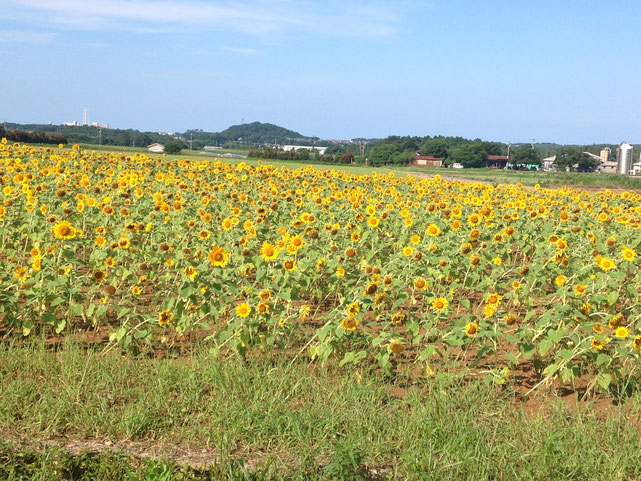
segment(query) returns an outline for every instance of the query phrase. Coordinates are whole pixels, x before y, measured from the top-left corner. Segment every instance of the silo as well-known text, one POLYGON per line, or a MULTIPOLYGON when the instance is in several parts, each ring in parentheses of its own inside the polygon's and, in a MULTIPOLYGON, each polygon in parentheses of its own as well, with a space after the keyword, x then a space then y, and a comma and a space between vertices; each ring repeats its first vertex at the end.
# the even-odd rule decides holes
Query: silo
POLYGON ((626 142, 622 142, 619 146, 618 150, 618 154, 617 173, 626 175, 630 172, 632 153, 632 146, 626 142))

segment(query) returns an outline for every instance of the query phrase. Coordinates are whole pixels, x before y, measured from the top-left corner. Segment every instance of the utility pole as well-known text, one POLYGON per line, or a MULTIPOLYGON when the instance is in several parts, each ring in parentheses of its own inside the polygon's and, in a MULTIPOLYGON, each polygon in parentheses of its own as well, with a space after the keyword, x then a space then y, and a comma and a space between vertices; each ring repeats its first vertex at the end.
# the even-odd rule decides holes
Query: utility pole
POLYGON ((534 148, 535 138, 531 138, 530 141, 531 139, 531 146, 533 150, 534 148))
POLYGON ((190 151, 192 151, 193 137, 193 133, 190 133, 190 151))
POLYGON ((99 130, 98 134, 99 140, 99 147, 101 144, 102 130, 100 127, 99 130))
POLYGON ((511 141, 508 141, 507 156, 509 160, 510 155, 511 141))

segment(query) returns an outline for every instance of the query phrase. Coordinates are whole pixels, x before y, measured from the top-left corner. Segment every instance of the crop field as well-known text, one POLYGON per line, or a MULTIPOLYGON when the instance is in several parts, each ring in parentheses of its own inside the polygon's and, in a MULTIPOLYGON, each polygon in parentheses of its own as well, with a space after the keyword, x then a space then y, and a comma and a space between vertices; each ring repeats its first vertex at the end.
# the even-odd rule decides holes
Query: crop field
MULTIPOLYGON (((391 173, 361 173, 331 169, 274 167, 266 164, 227 163, 209 158, 187 159, 74 149, 38 148, 4 142, 0 145, 2 198, 0 205, 0 328, 5 388, 23 367, 34 370, 45 381, 68 375, 65 387, 95 379, 98 387, 103 375, 86 376, 90 365, 69 357, 69 365, 78 365, 78 378, 29 360, 29 341, 56 348, 78 338, 96 360, 119 354, 109 369, 109 380, 139 361, 141 372, 154 370, 150 360, 192 357, 194 364, 205 363, 201 356, 234 366, 227 383, 260 365, 293 366, 302 383, 305 371, 321 377, 339 375, 341 389, 329 385, 321 392, 350 392, 352 386, 402 381, 402 389, 433 382, 435 400, 455 384, 473 397, 481 389, 526 399, 530 395, 564 389, 584 399, 624 400, 637 395, 640 376, 641 326, 639 262, 641 195, 631 191, 591 191, 449 181, 437 176, 423 179, 391 173)), ((15 394, 27 386, 0 390, 0 425, 29 422, 24 431, 164 438, 142 418, 105 419, 106 428, 91 424, 91 415, 75 421, 82 429, 61 421, 79 415, 85 394, 64 392, 75 409, 48 419, 43 408, 27 415, 15 394)), ((429 469, 416 459, 395 471, 354 475, 353 470, 331 479, 404 479, 413 470, 429 469)), ((433 459, 433 468, 460 480, 457 461, 433 459)), ((399 455, 381 439, 380 464, 387 466, 399 455)), ((164 363, 175 385, 188 382, 188 375, 164 363)), ((299 387, 291 379, 273 384, 274 393, 289 385, 286 401, 299 387)), ((360 464, 349 444, 339 444, 349 462, 355 470, 360 464)), ((173 420, 172 398, 153 383, 173 420)), ((127 380, 99 389, 131 389, 127 380)), ((476 479, 500 476, 497 472, 480 470, 476 479)), ((569 471, 562 475, 590 478, 588 471, 569 471)), ((504 473, 514 476, 524 467, 521 461, 504 473)), ((193 443, 200 433, 194 425, 186 436, 193 443)), ((308 385, 306 391, 323 398, 318 385, 308 385)), ((41 401, 60 387, 52 386, 36 398, 41 401)), ((613 460, 609 472, 626 479, 613 460)), ((13 452, 0 450, 0 465, 13 452)), ((110 405, 134 395, 122 392, 110 405)), ((47 357, 37 348, 33 360, 47 357)), ((635 430, 634 421, 620 421, 635 430)))

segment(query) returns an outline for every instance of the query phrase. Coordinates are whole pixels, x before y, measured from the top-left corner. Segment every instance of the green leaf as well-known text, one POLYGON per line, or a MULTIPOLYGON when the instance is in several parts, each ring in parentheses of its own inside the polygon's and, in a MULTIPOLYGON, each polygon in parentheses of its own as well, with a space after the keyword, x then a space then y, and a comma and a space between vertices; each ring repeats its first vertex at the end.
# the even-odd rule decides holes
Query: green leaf
POLYGON ((536 348, 534 344, 529 343, 527 344, 521 344, 519 345, 519 349, 523 356, 525 360, 532 358, 536 352, 536 348))
POLYGON ((574 355, 574 353, 572 350, 568 349, 564 349, 559 352, 559 356, 563 359, 567 361, 570 361, 574 355))
POLYGON ((460 338, 456 338, 450 337, 444 340, 444 342, 450 346, 455 347, 460 346, 464 344, 464 340, 460 338))
POLYGON ((519 364, 519 360, 517 356, 515 354, 511 353, 505 353, 503 356, 505 359, 509 361, 512 365, 516 366, 519 364))
POLYGON ((545 356, 545 355, 554 344, 550 339, 545 339, 541 340, 538 346, 539 354, 540 352, 541 356, 545 356))
POLYGON ((574 372, 571 368, 567 367, 561 370, 560 375, 561 378, 564 383, 567 382, 574 377, 574 372))
POLYGON ((611 383, 612 379, 611 375, 606 373, 601 373, 597 375, 596 380, 603 390, 607 390, 611 383))
POLYGON ((54 307, 55 307, 65 302, 65 299, 59 296, 58 296, 51 302, 51 306, 54 307))
POLYGON ((419 360, 423 361, 428 359, 436 353, 436 347, 432 345, 427 345, 421 352, 419 356, 419 360))

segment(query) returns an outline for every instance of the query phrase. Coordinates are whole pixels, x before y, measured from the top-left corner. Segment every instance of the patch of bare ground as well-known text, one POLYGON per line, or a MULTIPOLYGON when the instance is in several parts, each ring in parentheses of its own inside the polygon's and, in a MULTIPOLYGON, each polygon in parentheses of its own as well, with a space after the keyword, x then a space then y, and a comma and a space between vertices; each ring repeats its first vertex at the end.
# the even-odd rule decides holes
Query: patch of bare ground
MULTIPOLYGON (((5 441, 15 449, 21 451, 28 450, 38 452, 53 448, 63 451, 73 456, 90 455, 99 456, 108 453, 125 455, 137 461, 167 461, 188 467, 196 471, 203 471, 218 465, 223 465, 231 461, 242 461, 243 466, 250 471, 261 471, 270 465, 280 474, 297 471, 299 461, 297 456, 287 450, 263 450, 247 446, 238 448, 227 454, 210 447, 199 447, 186 444, 171 444, 145 440, 137 441, 100 438, 49 437, 35 438, 17 432, 5 433, 5 441)), ((386 466, 373 466, 365 464, 359 468, 368 479, 374 481, 388 479, 394 468, 386 466)), ((331 462, 328 458, 315 457, 314 461, 318 467, 322 468, 331 462)))

